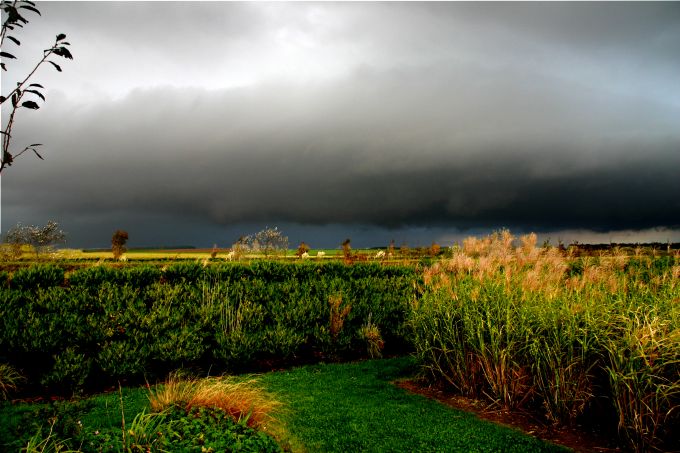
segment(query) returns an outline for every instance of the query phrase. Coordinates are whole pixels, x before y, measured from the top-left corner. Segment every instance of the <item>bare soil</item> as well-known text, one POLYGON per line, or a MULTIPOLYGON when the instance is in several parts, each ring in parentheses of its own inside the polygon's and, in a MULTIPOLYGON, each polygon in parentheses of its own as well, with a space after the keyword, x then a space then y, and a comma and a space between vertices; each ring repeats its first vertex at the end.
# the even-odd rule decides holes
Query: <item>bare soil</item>
POLYGON ((618 452, 623 451, 616 446, 616 440, 583 429, 573 428, 556 427, 546 423, 527 413, 502 410, 495 407, 491 407, 485 402, 465 397, 424 384, 416 380, 402 380, 394 383, 399 387, 413 393, 419 394, 438 401, 449 406, 466 412, 473 413, 479 418, 520 430, 527 434, 549 442, 567 447, 578 453, 591 453, 618 452))

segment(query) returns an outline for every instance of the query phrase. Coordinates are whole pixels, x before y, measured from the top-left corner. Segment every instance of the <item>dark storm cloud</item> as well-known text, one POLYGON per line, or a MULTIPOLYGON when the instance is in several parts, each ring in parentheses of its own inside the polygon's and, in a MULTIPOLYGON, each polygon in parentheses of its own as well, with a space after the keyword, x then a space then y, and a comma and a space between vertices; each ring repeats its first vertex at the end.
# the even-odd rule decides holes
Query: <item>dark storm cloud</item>
POLYGON ((43 131, 46 141, 64 146, 46 165, 35 167, 14 186, 11 173, 5 199, 50 206, 57 212, 172 212, 225 224, 242 221, 284 221, 317 224, 332 223, 364 223, 388 227, 408 225, 499 225, 544 229, 580 226, 600 230, 680 224, 680 184, 674 170, 679 168, 678 137, 669 127, 675 116, 662 106, 617 98, 598 103, 598 94, 569 85, 547 89, 540 79, 490 85, 482 78, 473 83, 462 79, 450 85, 459 76, 438 68, 425 80, 420 73, 378 74, 362 71, 344 82, 314 87, 274 86, 216 92, 163 89, 138 91, 118 102, 63 113, 56 103, 46 108, 53 117, 43 131))
POLYGON ((39 115, 24 118, 14 140, 31 142, 36 134, 47 145, 45 163, 20 162, 3 176, 3 214, 14 219, 32 213, 80 220, 82 226, 134 224, 141 230, 187 231, 205 235, 234 224, 335 225, 362 225, 378 229, 430 228, 468 230, 505 227, 538 231, 587 229, 601 231, 680 227, 680 128, 680 64, 675 54, 680 46, 680 8, 673 4, 283 4, 271 5, 211 3, 181 7, 176 4, 105 4, 102 8, 127 24, 124 30, 100 29, 98 3, 53 13, 80 33, 94 34, 110 50, 117 39, 140 50, 147 60, 131 58, 116 74, 125 94, 80 102, 74 92, 54 90, 39 115), (246 53, 254 66, 264 62, 269 35, 293 36, 321 43, 313 55, 326 58, 309 71, 329 70, 325 76, 262 76, 246 87, 203 88, 186 83, 197 67, 217 68, 215 49, 222 48, 225 59, 251 41, 259 44, 246 53), (172 68, 192 67, 153 86, 135 83, 135 73, 150 61, 164 62, 173 56, 172 68), (158 36, 166 36, 171 45, 161 45, 158 36), (282 17, 285 33, 275 33, 282 17), (171 23, 175 33, 167 37, 167 24, 171 23), (190 32, 195 40, 182 39, 190 32))

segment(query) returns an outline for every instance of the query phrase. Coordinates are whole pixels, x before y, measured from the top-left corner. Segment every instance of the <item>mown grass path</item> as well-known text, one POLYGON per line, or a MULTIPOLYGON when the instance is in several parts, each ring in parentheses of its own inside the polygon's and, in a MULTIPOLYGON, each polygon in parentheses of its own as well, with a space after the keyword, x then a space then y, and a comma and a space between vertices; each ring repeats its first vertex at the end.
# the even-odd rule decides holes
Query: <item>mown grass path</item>
MULTIPOLYGON (((285 412, 277 416, 283 428, 283 444, 294 451, 315 452, 560 452, 568 450, 528 436, 519 431, 478 419, 474 415, 459 411, 422 396, 409 393, 393 384, 396 379, 413 377, 417 370, 411 357, 404 357, 344 364, 319 364, 263 374, 257 377, 261 385, 285 404, 285 412)), ((148 389, 142 388, 123 388, 121 394, 113 392, 70 403, 62 411, 62 416, 66 415, 88 432, 108 437, 113 445, 118 445, 121 434, 121 396, 127 424, 142 410, 150 411, 148 404, 148 389)), ((19 451, 28 439, 12 438, 16 425, 22 419, 47 424, 33 419, 46 404, 5 404, 0 405, 0 451, 19 451)), ((90 451, 86 445, 81 445, 82 451, 90 451)))
POLYGON ((481 420, 470 414, 456 410, 422 396, 412 394, 393 385, 394 380, 413 376, 415 369, 410 358, 385 359, 348 364, 315 365, 263 375, 260 382, 277 395, 288 405, 288 413, 281 417, 290 433, 310 452, 416 452, 442 451, 447 452, 555 452, 568 450, 528 436, 516 430, 481 420))

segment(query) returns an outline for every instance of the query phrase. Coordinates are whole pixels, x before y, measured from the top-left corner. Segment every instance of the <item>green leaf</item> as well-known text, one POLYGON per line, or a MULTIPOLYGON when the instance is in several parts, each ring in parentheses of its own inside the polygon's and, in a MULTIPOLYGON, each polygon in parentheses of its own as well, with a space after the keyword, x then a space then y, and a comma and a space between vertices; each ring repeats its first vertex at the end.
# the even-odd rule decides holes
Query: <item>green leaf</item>
POLYGON ((22 103, 22 107, 28 108, 31 109, 37 109, 41 108, 39 106, 36 102, 32 101, 26 101, 22 103))
POLYGON ((52 64, 56 69, 58 72, 62 72, 62 70, 60 66, 53 62, 48 60, 48 62, 52 64))
POLYGON ((12 41, 17 45, 21 45, 20 41, 17 39, 13 37, 8 35, 9 36, 5 36, 12 41))
POLYGON ((0 57, 3 57, 12 59, 16 59, 17 58, 13 55, 6 52, 1 52, 0 50, 0 57))

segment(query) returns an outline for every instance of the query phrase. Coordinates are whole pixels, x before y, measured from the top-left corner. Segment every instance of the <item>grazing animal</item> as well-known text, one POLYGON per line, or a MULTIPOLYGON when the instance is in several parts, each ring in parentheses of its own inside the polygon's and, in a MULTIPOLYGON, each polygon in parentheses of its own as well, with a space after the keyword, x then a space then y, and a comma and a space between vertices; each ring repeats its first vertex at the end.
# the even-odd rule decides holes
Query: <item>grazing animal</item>
POLYGON ((325 252, 323 251, 319 251, 316 256, 317 258, 321 258, 325 256, 325 252))
POLYGON ((384 259, 385 257, 385 252, 382 250, 381 250, 377 252, 375 256, 375 259, 384 259))
POLYGON ((119 257, 119 261, 123 262, 127 262, 128 260, 127 256, 123 254, 119 257))
POLYGON ((227 254, 226 258, 227 260, 232 261, 235 257, 236 254, 235 251, 231 251, 227 254))
POLYGON ((301 259, 306 259, 310 257, 311 256, 307 253, 309 252, 305 252, 301 254, 301 259))

